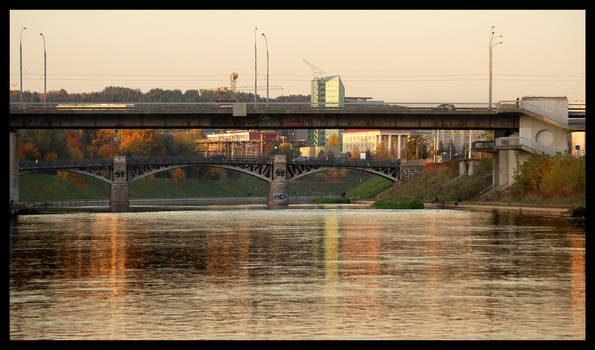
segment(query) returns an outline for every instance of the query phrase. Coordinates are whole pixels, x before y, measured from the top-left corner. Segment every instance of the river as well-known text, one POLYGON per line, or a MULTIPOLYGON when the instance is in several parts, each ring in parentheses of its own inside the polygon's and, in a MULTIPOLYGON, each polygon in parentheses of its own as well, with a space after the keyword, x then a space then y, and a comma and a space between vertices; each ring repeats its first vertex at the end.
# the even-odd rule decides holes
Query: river
POLYGON ((585 220, 553 217, 539 217, 452 210, 370 210, 291 209, 287 210, 256 210, 49 214, 20 216, 10 223, 10 340, 88 340, 101 339, 198 340, 349 339, 515 339, 585 339, 585 220))

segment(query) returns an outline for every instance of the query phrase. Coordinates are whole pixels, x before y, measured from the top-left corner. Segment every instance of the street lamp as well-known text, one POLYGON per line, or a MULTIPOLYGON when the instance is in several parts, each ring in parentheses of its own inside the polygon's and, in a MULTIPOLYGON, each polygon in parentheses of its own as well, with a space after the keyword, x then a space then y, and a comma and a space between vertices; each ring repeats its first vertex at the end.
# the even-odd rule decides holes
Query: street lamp
POLYGON ((23 107, 23 92, 22 85, 23 87, 22 80, 22 34, 23 30, 26 30, 26 26, 21 29, 20 36, 20 47, 19 45, 20 53, 20 96, 21 110, 23 107))
POLYGON ((256 109, 257 95, 257 52, 256 37, 257 27, 255 27, 254 38, 254 45, 255 51, 254 49, 255 55, 255 65, 254 69, 255 73, 255 80, 254 99, 255 107, 256 109))
POLYGON ((45 106, 46 100, 46 76, 47 78, 46 69, 46 47, 45 38, 43 35, 43 33, 40 33, 40 37, 41 36, 43 40, 44 50, 44 96, 43 101, 45 106))
POLYGON ((503 43, 503 41, 500 41, 496 43, 494 43, 494 39, 503 37, 501 36, 503 35, 495 35, 494 28, 495 28, 494 24, 490 29, 489 44, 489 109, 491 112, 492 108, 492 50, 495 46, 503 43))
POLYGON ((262 35, 264 37, 265 41, 267 56, 267 96, 266 100, 267 106, 268 108, 269 92, 269 57, 268 44, 266 36, 263 32, 262 35))

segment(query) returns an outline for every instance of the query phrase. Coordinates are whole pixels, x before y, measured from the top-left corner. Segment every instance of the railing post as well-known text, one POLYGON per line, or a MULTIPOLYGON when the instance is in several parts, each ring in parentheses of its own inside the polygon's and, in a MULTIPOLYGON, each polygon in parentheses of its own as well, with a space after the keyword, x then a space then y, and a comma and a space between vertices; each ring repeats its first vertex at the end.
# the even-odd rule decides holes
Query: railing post
POLYGON ((287 163, 285 155, 275 155, 274 157, 272 181, 269 184, 269 190, 267 202, 267 207, 270 209, 284 209, 288 208, 289 200, 288 192, 287 169, 286 165, 287 163))

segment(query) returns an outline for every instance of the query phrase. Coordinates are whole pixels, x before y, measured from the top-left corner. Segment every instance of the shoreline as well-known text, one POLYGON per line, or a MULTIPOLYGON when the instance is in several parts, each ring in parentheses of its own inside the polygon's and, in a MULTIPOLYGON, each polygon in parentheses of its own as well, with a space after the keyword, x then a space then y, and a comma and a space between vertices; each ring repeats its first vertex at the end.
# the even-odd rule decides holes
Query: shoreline
MULTIPOLYGON (((423 201, 423 209, 443 209, 509 213, 524 215, 532 215, 568 217, 584 217, 584 213, 572 206, 566 205, 532 204, 493 202, 481 202, 463 201, 459 202, 449 201, 423 201)), ((161 199, 155 202, 140 200, 136 203, 131 203, 129 212, 173 211, 186 210, 263 210, 268 209, 266 203, 257 203, 261 200, 254 198, 252 203, 238 203, 234 204, 226 203, 173 203, 165 204, 166 200, 161 199)), ((11 209, 11 215, 46 214, 77 213, 83 212, 92 213, 110 213, 110 207, 103 204, 70 206, 64 207, 40 207, 33 205, 36 203, 24 203, 19 209, 11 209)), ((310 209, 376 209, 372 207, 374 201, 366 200, 354 200, 350 203, 323 203, 319 204, 311 203, 290 203, 287 209, 291 210, 310 209)))
POLYGON ((423 201, 424 209, 444 209, 465 210, 474 211, 512 213, 523 215, 542 215, 551 216, 572 217, 576 217, 578 213, 575 207, 567 205, 532 204, 495 202, 474 202, 470 201, 452 202, 445 202, 423 201))

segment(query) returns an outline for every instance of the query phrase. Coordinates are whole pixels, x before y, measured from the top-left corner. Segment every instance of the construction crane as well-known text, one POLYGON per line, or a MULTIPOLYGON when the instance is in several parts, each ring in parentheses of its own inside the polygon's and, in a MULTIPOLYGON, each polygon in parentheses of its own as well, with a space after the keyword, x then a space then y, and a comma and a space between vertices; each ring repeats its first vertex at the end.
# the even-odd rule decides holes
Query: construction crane
POLYGON ((230 87, 232 94, 233 98, 235 98, 236 89, 237 89, 236 85, 236 81, 238 78, 238 73, 234 72, 232 72, 230 76, 230 87))
POLYGON ((321 69, 315 66, 306 60, 304 59, 302 59, 312 70, 313 71, 314 79, 318 79, 325 75, 325 72, 321 69))
POLYGON ((209 89, 200 89, 199 91, 199 95, 202 95, 202 93, 207 92, 216 92, 222 94, 226 93, 227 91, 231 91, 232 96, 235 100, 236 86, 236 81, 238 78, 238 73, 234 72, 233 71, 230 75, 230 84, 229 88, 227 87, 221 87, 209 89))
MULTIPOLYGON (((227 101, 235 101, 237 91, 238 92, 252 92, 254 88, 253 86, 237 86, 237 80, 239 76, 235 71, 230 74, 230 87, 220 87, 208 89, 199 89, 199 96, 206 92, 213 92, 218 93, 222 95, 227 92, 231 92, 231 100, 224 100, 227 101)), ((269 86, 269 90, 283 90, 282 86, 275 85, 277 86, 269 86)), ((265 88, 260 86, 259 86, 259 88, 265 88)))

